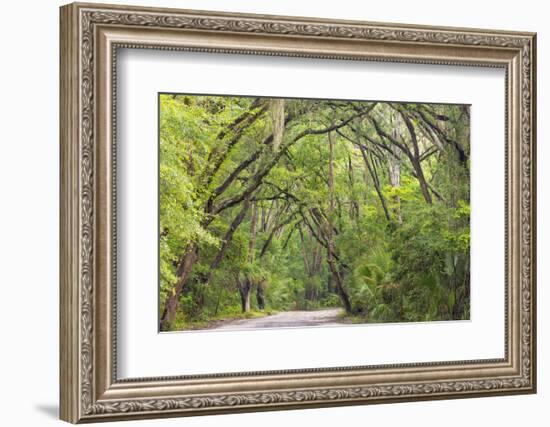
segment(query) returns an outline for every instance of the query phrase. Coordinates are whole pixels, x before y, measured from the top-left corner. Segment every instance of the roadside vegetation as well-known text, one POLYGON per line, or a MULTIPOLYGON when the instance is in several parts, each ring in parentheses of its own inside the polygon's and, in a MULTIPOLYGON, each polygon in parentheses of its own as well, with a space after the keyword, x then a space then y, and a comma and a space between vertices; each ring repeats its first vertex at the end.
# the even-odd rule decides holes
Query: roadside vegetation
POLYGON ((161 94, 160 99, 160 329, 164 331, 203 328, 221 319, 264 316, 283 311, 341 307, 349 322, 396 322, 468 319, 470 294, 469 107, 461 105, 407 104, 399 103, 161 94))

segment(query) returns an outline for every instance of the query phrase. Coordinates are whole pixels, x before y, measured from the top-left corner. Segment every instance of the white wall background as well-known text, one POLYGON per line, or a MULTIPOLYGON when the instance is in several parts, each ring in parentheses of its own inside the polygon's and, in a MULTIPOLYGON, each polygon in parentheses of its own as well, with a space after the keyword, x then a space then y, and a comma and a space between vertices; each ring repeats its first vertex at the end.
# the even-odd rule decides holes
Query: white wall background
MULTIPOLYGON (((58 6, 62 3, 56 0, 8 2, 2 7, 0 86, 0 340, 2 347, 0 354, 0 419, 4 426, 46 426, 62 424, 57 419, 58 385, 58 80, 58 6)), ((143 5, 379 21, 534 31, 538 32, 538 140, 539 167, 538 242, 539 260, 538 283, 539 318, 538 322, 539 390, 538 395, 500 397, 340 408, 258 413, 195 418, 128 422, 123 426, 176 425, 199 426, 235 425, 246 426, 313 425, 320 426, 364 424, 390 426, 406 423, 411 426, 472 426, 489 424, 503 426, 547 426, 550 381, 549 370, 550 339, 547 335, 550 324, 550 296, 546 286, 549 279, 550 268, 544 260, 550 252, 550 241, 544 238, 549 232, 550 195, 546 190, 550 175, 550 168, 543 167, 550 159, 550 151, 545 143, 549 136, 550 126, 542 118, 550 116, 550 102, 546 76, 550 75, 550 34, 544 2, 534 0, 512 1, 418 1, 395 0, 371 2, 352 0, 280 0, 269 2, 246 0, 132 0, 133 4, 143 5)))

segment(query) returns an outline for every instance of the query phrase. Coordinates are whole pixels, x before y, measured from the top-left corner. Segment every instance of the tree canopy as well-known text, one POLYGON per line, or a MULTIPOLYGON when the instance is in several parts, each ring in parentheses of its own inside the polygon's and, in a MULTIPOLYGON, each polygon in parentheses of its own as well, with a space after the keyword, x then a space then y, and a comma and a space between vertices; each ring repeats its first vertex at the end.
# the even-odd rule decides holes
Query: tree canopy
POLYGON ((469 106, 435 104, 160 94, 160 226, 160 329, 164 331, 199 327, 214 319, 244 314, 260 315, 289 310, 312 310, 324 307, 342 307, 349 322, 378 322, 469 319, 469 250, 470 242, 469 169, 469 106))

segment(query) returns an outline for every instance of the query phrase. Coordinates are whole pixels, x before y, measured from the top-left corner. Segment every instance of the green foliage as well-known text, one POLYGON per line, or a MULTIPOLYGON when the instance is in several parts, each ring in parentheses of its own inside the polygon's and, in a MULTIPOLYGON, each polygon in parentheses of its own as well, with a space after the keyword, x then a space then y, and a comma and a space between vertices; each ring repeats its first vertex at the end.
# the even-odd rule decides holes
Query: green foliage
POLYGON ((469 253, 470 249, 469 160, 469 113, 466 106, 402 104, 292 99, 284 102, 286 122, 280 147, 271 145, 275 111, 270 100, 241 97, 178 95, 160 95, 159 233, 160 237, 160 313, 167 299, 175 295, 180 264, 193 248, 198 253, 177 296, 178 310, 171 329, 205 327, 218 319, 263 315, 277 311, 306 310, 343 306, 342 292, 349 296, 351 321, 386 322, 463 319, 469 317, 469 253), (250 311, 243 314, 242 296, 249 292, 250 311), (418 143, 416 148, 405 119, 409 120, 418 143), (345 122, 330 134, 321 130, 345 122), (342 291, 338 291, 337 277, 341 280, 342 291), (337 274, 329 266, 332 258, 337 274))
POLYGON ((397 268, 394 274, 397 280, 404 284, 406 315, 405 320, 422 321, 440 319, 461 319, 467 302, 463 300, 469 289, 469 215, 463 214, 470 211, 466 202, 462 201, 459 210, 450 210, 441 205, 416 207, 415 212, 405 224, 397 230, 393 239, 394 250, 393 255, 397 268))

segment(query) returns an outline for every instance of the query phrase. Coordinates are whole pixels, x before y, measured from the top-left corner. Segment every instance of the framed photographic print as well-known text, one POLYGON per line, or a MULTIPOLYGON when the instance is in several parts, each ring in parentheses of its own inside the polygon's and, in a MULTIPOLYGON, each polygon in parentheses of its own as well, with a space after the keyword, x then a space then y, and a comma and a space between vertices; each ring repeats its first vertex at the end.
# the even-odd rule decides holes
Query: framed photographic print
POLYGON ((73 4, 61 7, 61 419, 74 423, 84 422, 527 393, 536 391, 535 288, 535 192, 535 34, 528 33, 88 4, 73 4))

